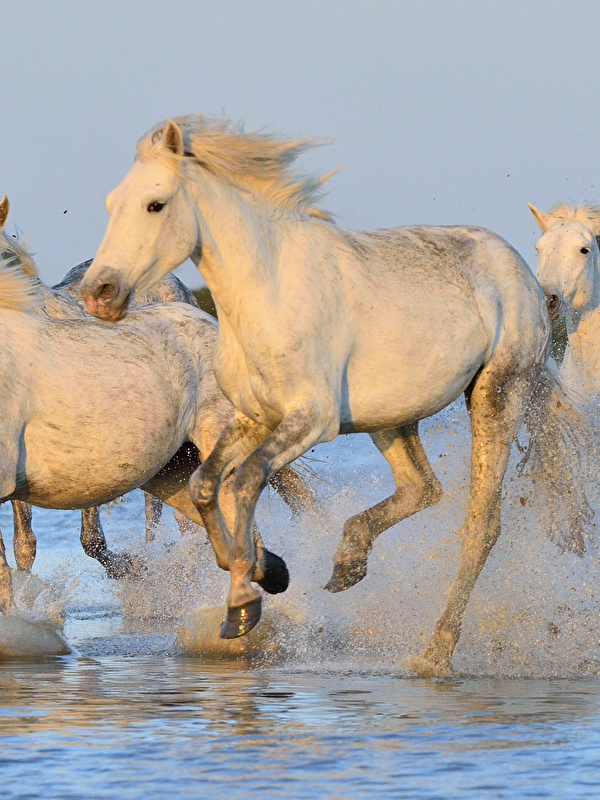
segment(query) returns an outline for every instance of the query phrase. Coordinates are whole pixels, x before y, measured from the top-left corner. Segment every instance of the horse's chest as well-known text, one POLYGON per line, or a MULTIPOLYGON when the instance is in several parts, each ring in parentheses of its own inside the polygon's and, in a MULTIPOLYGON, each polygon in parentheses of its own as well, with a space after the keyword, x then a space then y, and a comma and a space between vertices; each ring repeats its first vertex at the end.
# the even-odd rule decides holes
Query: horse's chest
POLYGON ((235 351, 222 354, 218 354, 215 365, 215 374, 220 388, 231 403, 248 417, 256 422, 272 428, 276 426, 281 420, 281 415, 273 408, 268 386, 264 382, 257 371, 249 367, 243 355, 235 351))

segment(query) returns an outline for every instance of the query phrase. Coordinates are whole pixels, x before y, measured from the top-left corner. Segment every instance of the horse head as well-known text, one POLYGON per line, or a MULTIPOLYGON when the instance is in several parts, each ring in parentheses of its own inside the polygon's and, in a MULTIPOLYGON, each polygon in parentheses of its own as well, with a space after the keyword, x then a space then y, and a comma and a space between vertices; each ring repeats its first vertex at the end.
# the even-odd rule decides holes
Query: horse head
POLYGON ((81 293, 91 314, 109 321, 116 321, 124 315, 134 292, 141 294, 189 257, 197 247, 199 233, 193 206, 188 199, 184 181, 185 161, 183 134, 179 126, 171 120, 155 130, 147 147, 140 149, 132 168, 120 185, 108 195, 106 202, 109 220, 105 237, 81 285, 81 293))
POLYGON ((543 233, 536 245, 538 256, 537 277, 544 292, 549 313, 553 324, 562 316, 578 318, 589 309, 598 305, 599 280, 598 271, 600 253, 597 238, 600 233, 600 217, 594 207, 581 205, 578 209, 565 205, 558 206, 550 213, 543 212, 528 204, 543 233))

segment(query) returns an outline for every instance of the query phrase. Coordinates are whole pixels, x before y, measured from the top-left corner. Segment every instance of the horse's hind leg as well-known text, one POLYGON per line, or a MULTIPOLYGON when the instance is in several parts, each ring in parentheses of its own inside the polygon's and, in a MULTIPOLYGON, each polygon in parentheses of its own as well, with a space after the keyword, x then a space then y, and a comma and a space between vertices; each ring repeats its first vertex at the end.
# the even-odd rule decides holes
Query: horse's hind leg
POLYGON ((30 504, 20 501, 11 501, 13 510, 14 533, 13 544, 13 550, 17 567, 20 570, 30 570, 35 560, 37 541, 32 529, 32 510, 30 504))
POLYGON ((162 501, 158 498, 146 492, 144 493, 145 507, 146 535, 146 542, 154 541, 157 526, 161 518, 163 506, 162 501))
POLYGON ((14 602, 12 588, 12 581, 10 568, 6 559, 6 552, 4 542, 0 531, 0 612, 5 613, 14 607, 14 602))
POLYGON ((411 662, 412 669, 423 675, 447 675, 452 673, 451 659, 460 635, 464 613, 477 579, 500 533, 501 525, 501 500, 502 486, 512 443, 518 431, 532 384, 536 376, 536 365, 530 365, 529 370, 517 375, 518 364, 511 372, 490 368, 483 371, 477 380, 470 396, 469 409, 471 417, 472 439, 471 483, 467 517, 461 531, 461 547, 458 575, 451 589, 446 608, 436 625, 432 639, 420 657, 411 662))
POLYGON ((82 509, 82 525, 80 539, 85 554, 98 561, 106 570, 108 577, 116 579, 132 575, 138 575, 142 570, 142 565, 137 557, 124 553, 116 553, 108 549, 107 543, 101 523, 99 511, 97 507, 82 509))
POLYGON ((378 432, 370 436, 391 467, 397 488, 394 494, 376 505, 360 513, 346 521, 341 541, 335 554, 333 574, 325 588, 332 592, 338 592, 349 588, 365 577, 367 570, 367 559, 377 537, 391 526, 427 507, 438 502, 442 494, 442 489, 428 461, 418 435, 418 423, 393 430, 378 432))

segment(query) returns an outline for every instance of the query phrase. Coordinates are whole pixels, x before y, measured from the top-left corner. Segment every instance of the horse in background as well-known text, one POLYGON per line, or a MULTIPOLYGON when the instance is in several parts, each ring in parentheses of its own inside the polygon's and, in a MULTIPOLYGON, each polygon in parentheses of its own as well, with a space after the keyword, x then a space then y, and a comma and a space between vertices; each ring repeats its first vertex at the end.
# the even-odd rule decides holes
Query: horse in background
POLYGON ((232 542, 227 617, 220 634, 227 639, 247 633, 261 617, 261 593, 253 584, 256 555, 251 532, 256 503, 270 476, 315 445, 345 433, 367 432, 391 467, 397 488, 392 496, 346 522, 327 588, 334 593, 347 589, 366 576, 368 555, 376 538, 389 527, 438 501, 442 491, 421 445, 417 424, 465 394, 470 412, 473 442, 469 507, 461 533, 460 565, 447 605, 414 669, 421 674, 448 675, 467 603, 500 529, 501 490, 510 450, 550 348, 550 325, 543 294, 523 259, 496 234, 474 227, 417 227, 359 233, 337 227, 316 206, 325 177, 303 177, 291 169, 296 157, 313 144, 308 140, 285 140, 263 133, 247 133, 226 121, 190 116, 159 124, 139 141, 135 163, 121 184, 106 198, 109 220, 105 237, 83 282, 82 292, 91 313, 110 322, 123 318, 133 294, 144 291, 189 257, 196 263, 212 293, 218 311, 219 335, 215 364, 217 382, 236 409, 211 455, 190 480, 190 491, 213 538, 232 542), (220 484, 235 470, 236 517, 232 536, 219 513, 220 484))
MULTIPOLYGON (((80 282, 91 263, 91 259, 71 269, 59 284, 51 288, 44 285, 39 278, 39 271, 30 252, 16 236, 8 236, 2 229, 6 223, 9 211, 9 202, 6 196, 2 202, 2 214, 4 222, 0 226, 0 262, 17 262, 24 273, 35 280, 37 287, 37 301, 32 309, 39 314, 58 319, 71 319, 89 315, 80 295, 80 282)), ((100 562, 110 578, 119 578, 140 571, 140 560, 125 553, 117 553, 109 549, 102 527, 99 509, 93 506, 81 510, 81 529, 80 540, 85 553, 100 562)), ((14 525, 13 550, 18 570, 29 570, 34 564, 37 542, 32 525, 32 510, 30 505, 21 501, 12 500, 14 525)), ((169 275, 150 291, 136 299, 136 304, 160 302, 183 302, 198 307, 198 303, 190 290, 173 275, 169 275)), ((152 541, 162 513, 162 501, 145 492, 146 541, 152 541)), ((183 531, 189 524, 188 519, 176 511, 176 520, 183 531)))
POLYGON ((544 484, 547 524, 550 535, 562 548, 583 555, 590 532, 593 515, 584 488, 585 483, 597 473, 600 385, 600 254, 598 243, 600 232, 600 207, 590 204, 574 205, 559 203, 547 213, 528 205, 542 232, 536 246, 538 257, 536 274, 546 298, 554 330, 565 330, 567 339, 554 372, 559 392, 540 397, 528 422, 533 440, 531 469, 539 482, 544 484), (566 516, 567 526, 561 525, 566 516), (563 435, 556 435, 559 427, 563 435))
MULTIPOLYGON (((0 262, 0 329, 4 348, 0 371, 0 501, 17 500, 48 508, 91 508, 140 487, 201 526, 203 520, 189 497, 188 479, 203 458, 207 457, 233 410, 216 385, 213 366, 217 321, 194 306, 177 302, 151 304, 135 308, 120 327, 81 316, 55 318, 40 312, 47 300, 61 302, 13 257, 0 262)), ((266 590, 275 593, 284 589, 278 557, 265 549, 257 528, 252 532, 261 555, 255 577, 266 590)), ((277 476, 280 484, 299 507, 312 494, 292 468, 277 476)), ((0 611, 6 611, 13 605, 11 578, 0 534, 0 611)), ((231 487, 225 486, 222 497, 224 516, 232 522, 235 511, 231 487)), ((220 567, 229 569, 228 553, 217 540, 212 544, 220 567)), ((2 202, 0 218, 5 225, 8 203, 2 202)))

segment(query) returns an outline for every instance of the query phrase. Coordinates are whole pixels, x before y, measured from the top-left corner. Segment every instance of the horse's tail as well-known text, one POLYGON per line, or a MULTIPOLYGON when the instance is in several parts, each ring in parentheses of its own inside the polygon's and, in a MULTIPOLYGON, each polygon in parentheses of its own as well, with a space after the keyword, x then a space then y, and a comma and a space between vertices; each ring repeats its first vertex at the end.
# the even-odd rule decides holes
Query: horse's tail
POLYGON ((598 445, 594 422, 581 410, 582 402, 575 392, 566 388, 562 383, 555 367, 551 361, 544 368, 530 400, 526 413, 525 424, 530 437, 527 452, 518 467, 519 473, 527 473, 535 484, 539 496, 542 519, 548 536, 561 550, 583 555, 586 550, 586 539, 591 541, 593 536, 593 513, 587 496, 586 485, 596 477, 598 445))

